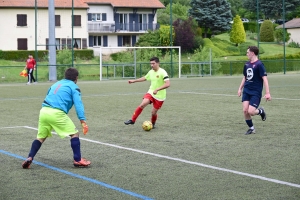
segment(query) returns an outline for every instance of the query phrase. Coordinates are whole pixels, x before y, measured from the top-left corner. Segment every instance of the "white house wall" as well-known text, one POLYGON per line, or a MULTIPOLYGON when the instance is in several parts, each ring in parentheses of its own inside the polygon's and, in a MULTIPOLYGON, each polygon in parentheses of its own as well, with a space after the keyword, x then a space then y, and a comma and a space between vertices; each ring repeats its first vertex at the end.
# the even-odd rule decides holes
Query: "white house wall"
POLYGON ((291 33, 289 42, 292 42, 293 41, 300 44, 300 28, 295 28, 293 29, 287 29, 288 32, 291 33))
MULTIPOLYGON (((1 50, 17 50, 17 38, 27 38, 28 50, 35 50, 35 9, 1 9, 0 16, 1 19, 8 19, 6 20, 0 20, 0 26, 5 27, 5 31, 0 31, 0 36, 1 40, 0 47, 1 50), (27 26, 23 27, 17 26, 17 14, 27 14, 27 26)), ((48 10, 39 8, 37 11, 37 43, 42 46, 37 46, 37 50, 45 50, 46 38, 49 38, 49 29, 48 10)), ((55 15, 60 15, 61 26, 55 28, 55 38, 72 38, 72 26, 71 17, 72 13, 71 9, 55 9, 55 15)), ((87 27, 87 11, 84 9, 78 10, 74 9, 74 15, 81 15, 81 27, 74 27, 73 32, 75 38, 88 38, 87 27)))
POLYGON ((28 48, 33 49, 34 49, 35 40, 34 17, 34 11, 33 11, 29 9, 1 9, 0 16, 1 20, 0 21, 0 28, 1 26, 0 36, 1 40, 0 47, 1 50, 17 50, 18 42, 17 43, 17 38, 27 38, 28 40, 28 48), (27 16, 27 26, 25 27, 18 27, 17 24, 17 14, 26 14, 27 16))
POLYGON ((114 23, 114 16, 113 7, 109 5, 100 5, 102 6, 96 5, 89 5, 88 13, 106 13, 107 15, 107 21, 105 22, 110 23, 114 23))
MULTIPOLYGON (((5 28, 5 32, 2 28, 0 32, 1 43, 0 41, 0 50, 18 50, 18 38, 26 38, 28 50, 35 50, 35 12, 34 8, 6 8, 1 10, 0 15, 0 26, 5 28), (27 14, 27 26, 23 27, 17 25, 17 14, 27 14)), ((74 9, 74 15, 81 15, 81 24, 80 28, 75 26, 73 30, 74 38, 87 38, 87 46, 89 43, 89 34, 87 26, 88 21, 87 16, 88 13, 107 13, 107 23, 115 23, 114 18, 114 11, 112 5, 89 5, 89 9, 74 9)), ((38 8, 37 13, 37 50, 46 50, 46 38, 49 38, 49 30, 48 10, 44 8, 38 8)), ((72 39, 72 34, 71 19, 72 11, 70 8, 62 9, 55 8, 55 15, 60 15, 61 26, 55 28, 55 38, 64 39, 72 39)), ((144 32, 133 32, 123 31, 125 32, 113 33, 106 33, 104 32, 91 35, 107 36, 107 41, 108 47, 118 47, 118 35, 135 35, 138 42, 139 35, 146 33, 144 32)), ((133 13, 133 8, 118 8, 116 13, 133 13)), ((140 9, 136 9, 138 14, 148 14, 152 13, 153 9, 140 9)), ((99 47, 87 47, 90 49, 94 49, 94 54, 99 55, 98 51, 99 47)), ((153 23, 157 23, 157 14, 154 15, 153 23)))

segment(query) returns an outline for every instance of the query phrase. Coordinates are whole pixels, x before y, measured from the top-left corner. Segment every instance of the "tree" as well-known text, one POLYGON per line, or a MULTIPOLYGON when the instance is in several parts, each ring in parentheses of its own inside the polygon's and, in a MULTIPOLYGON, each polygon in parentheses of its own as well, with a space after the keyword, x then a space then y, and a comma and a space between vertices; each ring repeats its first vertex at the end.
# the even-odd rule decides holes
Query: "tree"
MULTIPOLYGON (((170 40, 170 26, 166 25, 162 25, 159 30, 160 40, 162 46, 170 46, 171 41, 170 40)), ((175 38, 175 34, 174 27, 172 27, 172 38, 175 38)), ((174 39, 172 42, 172 46, 174 41, 174 39)))
POLYGON ((260 41, 263 42, 274 42, 274 28, 273 23, 269 20, 265 20, 262 24, 260 28, 260 41))
MULTIPOLYGON (((187 0, 172 0, 172 3, 175 3, 173 4, 178 3, 184 6, 188 6, 189 5, 189 1, 187 0)), ((170 0, 160 0, 160 2, 164 4, 166 7, 170 2, 170 0)))
POLYGON ((195 34, 193 30, 193 23, 192 18, 190 18, 186 20, 182 20, 178 19, 173 23, 175 34, 174 45, 179 46, 181 46, 181 48, 183 52, 187 52, 192 50, 194 46, 195 36, 195 34))
POLYGON ((208 29, 210 29, 214 35, 215 34, 225 31, 230 30, 230 23, 229 23, 232 19, 232 13, 231 15, 230 4, 226 1, 228 0, 191 0, 190 4, 191 8, 189 10, 189 15, 195 19, 198 23, 198 24, 201 28, 205 28, 205 36, 206 38, 208 29))
MULTIPOLYGON (((274 18, 283 18, 282 13, 283 15, 283 8, 282 3, 284 2, 277 0, 260 0, 258 1, 259 5, 259 11, 262 12, 266 19, 274 18)), ((300 4, 300 0, 285 0, 285 8, 286 14, 287 14, 295 10, 300 4)), ((256 12, 257 8, 257 0, 244 0, 244 7, 254 12, 256 12)))
MULTIPOLYGON (((178 19, 182 19, 184 20, 188 19, 188 7, 178 3, 174 3, 173 5, 172 3, 172 18, 173 22, 172 23, 178 19)), ((170 5, 169 3, 166 7, 166 9, 159 9, 158 12, 158 19, 157 19, 160 24, 170 24, 170 5)))
POLYGON ((281 28, 279 28, 275 30, 274 33, 275 37, 277 42, 280 43, 284 41, 284 30, 285 32, 285 42, 289 41, 290 40, 290 36, 291 34, 286 31, 288 30, 281 28))
POLYGON ((161 46, 160 39, 160 35, 159 30, 154 30, 156 31, 149 31, 146 33, 140 36, 136 44, 136 46, 161 46))
POLYGON ((242 7, 242 0, 228 0, 228 1, 230 4, 231 8, 231 12, 233 16, 235 16, 239 14, 240 14, 239 11, 242 7))
POLYGON ((239 46, 237 45, 246 41, 246 35, 243 24, 239 15, 236 15, 236 16, 233 21, 232 29, 230 33, 230 41, 236 44, 236 46, 239 46))

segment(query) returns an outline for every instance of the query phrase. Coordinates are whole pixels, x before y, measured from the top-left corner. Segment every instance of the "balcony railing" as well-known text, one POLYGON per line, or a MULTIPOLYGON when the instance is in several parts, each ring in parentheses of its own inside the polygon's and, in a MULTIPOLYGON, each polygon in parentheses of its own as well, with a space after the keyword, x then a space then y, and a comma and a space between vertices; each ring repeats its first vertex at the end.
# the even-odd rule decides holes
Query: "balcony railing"
POLYGON ((98 33, 103 32, 144 32, 150 30, 156 30, 159 28, 159 24, 157 23, 113 23, 93 22, 88 22, 88 32, 98 33))

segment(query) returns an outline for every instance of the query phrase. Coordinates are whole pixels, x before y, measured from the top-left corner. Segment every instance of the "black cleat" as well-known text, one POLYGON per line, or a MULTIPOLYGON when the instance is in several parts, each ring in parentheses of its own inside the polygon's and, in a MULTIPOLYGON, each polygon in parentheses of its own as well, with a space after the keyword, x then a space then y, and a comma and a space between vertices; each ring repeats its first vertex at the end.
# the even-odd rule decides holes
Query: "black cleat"
POLYGON ((152 123, 152 129, 155 129, 155 123, 152 123))
POLYGON ((131 119, 129 120, 124 122, 125 126, 126 125, 132 124, 132 126, 135 122, 134 123, 131 119))
POLYGON ((259 109, 261 112, 260 116, 261 116, 262 121, 265 121, 266 119, 266 114, 263 108, 259 108, 259 109))
POLYGON ((255 133, 255 129, 250 129, 244 134, 247 135, 254 133, 253 134, 255 133))

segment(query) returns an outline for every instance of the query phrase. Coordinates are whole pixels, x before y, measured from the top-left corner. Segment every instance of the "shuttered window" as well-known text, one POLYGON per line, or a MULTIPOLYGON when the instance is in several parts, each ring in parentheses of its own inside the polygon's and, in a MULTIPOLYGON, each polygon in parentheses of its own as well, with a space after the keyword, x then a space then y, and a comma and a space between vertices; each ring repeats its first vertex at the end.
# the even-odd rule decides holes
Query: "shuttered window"
POLYGON ((18 38, 17 40, 18 44, 18 48, 16 49, 21 50, 28 50, 27 42, 27 38, 18 38))
POLYGON ((27 26, 27 15, 25 14, 17 14, 17 26, 27 26))

